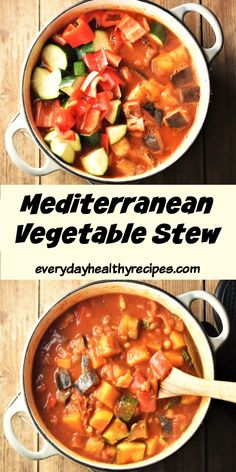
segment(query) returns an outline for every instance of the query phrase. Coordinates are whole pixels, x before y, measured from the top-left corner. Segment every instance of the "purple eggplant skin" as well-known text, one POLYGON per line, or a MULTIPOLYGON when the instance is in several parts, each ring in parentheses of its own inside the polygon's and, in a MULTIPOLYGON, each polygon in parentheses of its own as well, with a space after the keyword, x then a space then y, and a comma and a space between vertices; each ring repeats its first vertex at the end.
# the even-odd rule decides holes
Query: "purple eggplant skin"
POLYGON ((160 127, 162 123, 164 113, 162 109, 155 106, 154 103, 150 102, 148 102, 143 105, 144 110, 148 112, 155 120, 158 126, 160 127))
POLYGON ((56 384, 60 391, 68 388, 72 386, 72 383, 71 378, 68 372, 69 371, 67 371, 63 369, 59 369, 56 373, 55 376, 55 380, 56 384))
POLYGON ((97 385, 100 381, 100 380, 96 373, 94 369, 91 369, 81 374, 79 378, 75 381, 74 386, 75 387, 76 387, 81 394, 83 394, 87 392, 91 387, 97 385))
POLYGON ((176 87, 182 87, 193 82, 194 78, 193 76, 193 72, 191 67, 187 67, 179 71, 172 75, 171 80, 172 84, 176 87))
POLYGON ((188 124, 188 122, 184 115, 181 113, 182 112, 178 110, 174 112, 165 117, 166 122, 169 126, 169 127, 178 129, 186 127, 188 124))
POLYGON ((159 151, 161 148, 157 138, 155 134, 147 134, 144 136, 144 140, 145 144, 150 150, 155 151, 159 151))
POLYGON ((194 86, 190 87, 185 87, 181 89, 180 94, 181 101, 184 103, 198 103, 200 99, 200 87, 198 86, 194 86))

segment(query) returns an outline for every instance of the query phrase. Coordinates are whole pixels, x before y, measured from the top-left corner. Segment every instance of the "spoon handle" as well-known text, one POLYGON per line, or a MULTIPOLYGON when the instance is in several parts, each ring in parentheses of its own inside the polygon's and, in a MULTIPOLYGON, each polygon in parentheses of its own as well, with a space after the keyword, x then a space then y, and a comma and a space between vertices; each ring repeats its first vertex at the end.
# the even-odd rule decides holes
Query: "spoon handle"
POLYGON ((173 368, 171 373, 169 375, 161 384, 160 394, 159 397, 164 398, 173 396, 190 395, 194 395, 204 397, 208 397, 212 398, 226 401, 236 403, 236 382, 232 382, 216 381, 201 379, 187 374, 177 369, 173 368))

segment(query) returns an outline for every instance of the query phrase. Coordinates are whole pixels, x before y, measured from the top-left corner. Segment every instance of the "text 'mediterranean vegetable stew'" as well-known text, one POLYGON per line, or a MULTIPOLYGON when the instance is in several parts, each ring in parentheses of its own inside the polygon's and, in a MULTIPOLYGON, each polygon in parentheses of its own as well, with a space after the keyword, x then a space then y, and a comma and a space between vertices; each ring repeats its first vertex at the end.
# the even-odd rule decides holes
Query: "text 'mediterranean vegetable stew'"
POLYGON ((193 396, 185 396, 168 399, 158 399, 158 391, 160 383, 170 372, 173 366, 193 375, 202 375, 199 358, 190 335, 181 319, 154 301, 136 295, 104 294, 81 302, 60 316, 45 333, 36 351, 33 370, 33 393, 38 412, 44 423, 53 435, 64 445, 85 457, 106 463, 125 464, 141 461, 157 454, 177 440, 190 424, 199 406, 201 398, 193 396))
POLYGON ((31 83, 35 123, 52 152, 63 161, 92 175, 112 178, 133 176, 142 174, 156 167, 170 157, 185 138, 194 121, 200 96, 200 91, 195 70, 188 49, 166 26, 143 15, 129 11, 111 10, 99 10, 82 15, 63 30, 52 36, 42 50, 38 64, 33 71, 31 83))

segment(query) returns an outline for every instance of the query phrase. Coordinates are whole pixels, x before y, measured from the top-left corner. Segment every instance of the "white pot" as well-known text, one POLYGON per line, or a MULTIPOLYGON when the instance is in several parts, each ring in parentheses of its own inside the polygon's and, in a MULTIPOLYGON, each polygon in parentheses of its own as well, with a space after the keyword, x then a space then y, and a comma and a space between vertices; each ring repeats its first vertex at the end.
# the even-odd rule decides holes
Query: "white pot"
POLYGON ((93 182, 104 183, 133 183, 157 174, 176 162, 189 149, 201 130, 207 114, 210 97, 210 85, 208 65, 221 50, 223 43, 223 34, 219 22, 210 10, 199 4, 189 3, 167 10, 149 1, 143 0, 120 0, 117 6, 117 0, 108 0, 105 4, 106 8, 119 8, 132 10, 152 17, 160 21, 175 33, 188 49, 192 57, 198 77, 199 84, 201 89, 201 96, 195 121, 182 143, 164 163, 151 170, 138 176, 119 178, 94 177, 81 170, 67 164, 55 156, 45 142, 35 126, 32 111, 30 92, 30 81, 33 70, 38 60, 42 48, 46 41, 56 32, 62 29, 70 22, 75 19, 83 12, 104 8, 104 0, 84 0, 66 10, 52 20, 41 30, 31 46, 25 60, 21 80, 21 112, 12 120, 7 129, 5 139, 8 154, 17 167, 29 174, 35 176, 46 175, 62 168, 68 172, 93 182), (184 15, 189 12, 197 12, 205 18, 213 29, 216 39, 214 46, 208 49, 200 47, 195 38, 183 23, 184 15), (39 168, 35 168, 25 162, 16 150, 13 140, 15 133, 19 131, 26 131, 44 153, 46 158, 45 164, 39 168))
MULTIPOLYGON (((160 303, 183 320, 196 345, 202 365, 204 379, 214 380, 214 365, 213 354, 225 341, 229 333, 229 322, 224 308, 218 300, 212 295, 203 291, 194 291, 175 297, 160 289, 140 282, 112 281, 92 283, 81 287, 71 292, 51 306, 35 325, 30 335, 23 355, 21 371, 21 392, 8 407, 4 416, 4 429, 6 437, 13 448, 20 454, 29 459, 40 460, 58 454, 72 459, 89 467, 101 468, 103 470, 124 470, 124 466, 103 463, 83 457, 64 446, 54 437, 41 420, 34 402, 32 387, 32 372, 34 355, 41 339, 46 330, 57 317, 77 303, 91 297, 108 293, 119 293, 134 294, 152 299, 160 303), (26 412, 37 431, 44 440, 44 445, 42 449, 36 452, 29 450, 16 438, 12 424, 13 417, 21 412, 26 412), (214 309, 221 321, 222 330, 218 337, 212 338, 207 337, 201 324, 189 310, 192 302, 197 299, 201 299, 209 303, 214 309)), ((168 457, 184 445, 196 431, 204 419, 210 403, 210 398, 202 398, 200 405, 190 425, 178 440, 157 455, 138 463, 125 465, 125 470, 132 470, 152 465, 168 457)))

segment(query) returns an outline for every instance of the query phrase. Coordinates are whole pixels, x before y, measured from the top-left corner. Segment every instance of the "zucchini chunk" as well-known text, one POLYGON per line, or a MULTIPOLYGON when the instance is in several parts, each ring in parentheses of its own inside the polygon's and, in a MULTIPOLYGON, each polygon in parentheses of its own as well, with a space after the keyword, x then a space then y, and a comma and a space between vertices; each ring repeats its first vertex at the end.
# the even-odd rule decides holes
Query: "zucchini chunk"
POLYGON ((143 460, 146 447, 145 443, 139 442, 133 442, 123 441, 117 446, 116 451, 116 464, 126 464, 131 463, 138 462, 143 460))
POLYGON ((78 60, 81 60, 87 53, 91 53, 95 52, 94 47, 93 40, 92 42, 85 44, 77 48, 75 48, 75 50, 78 60))
POLYGON ((96 147, 100 142, 100 132, 98 131, 95 132, 88 135, 82 134, 79 135, 84 143, 92 147, 96 147))
POLYGON ((108 158, 108 156, 104 148, 102 147, 86 155, 81 158, 81 163, 84 170, 91 175, 100 176, 104 175, 108 168, 109 163, 108 158))
POLYGON ((59 95, 59 89, 61 81, 61 72, 58 68, 52 72, 50 72, 45 68, 40 67, 36 67, 34 70, 31 81, 32 88, 33 90, 39 98, 46 100, 57 98, 59 95))
POLYGON ((136 398, 129 396, 122 396, 116 407, 116 415, 122 420, 127 423, 130 421, 138 404, 138 400, 136 398))
POLYGON ((44 141, 49 144, 50 144, 50 142, 58 136, 58 133, 56 129, 51 129, 44 137, 44 141))
POLYGON ((108 427, 103 434, 103 437, 108 444, 112 445, 125 438, 128 437, 129 431, 127 425, 118 418, 116 418, 116 420, 115 418, 109 427, 108 425, 108 427))
POLYGON ((69 96, 72 95, 73 92, 82 85, 82 84, 84 80, 84 76, 79 76, 71 75, 63 78, 60 84, 60 89, 61 91, 69 96))
POLYGON ((75 152, 73 148, 69 142, 67 141, 63 141, 58 138, 54 138, 50 143, 50 147, 52 152, 62 159, 64 161, 69 164, 73 164, 75 159, 75 152))
POLYGON ((123 124, 119 125, 118 125, 107 127, 106 130, 107 136, 108 134, 110 144, 112 145, 116 143, 122 139, 125 135, 127 131, 127 125, 123 124))
POLYGON ((110 109, 105 116, 105 117, 109 123, 113 125, 116 121, 119 115, 121 108, 121 102, 118 98, 117 100, 112 100, 109 102, 110 108, 110 109))
POLYGON ((55 44, 48 44, 43 48, 42 53, 42 60, 43 62, 50 71, 53 71, 57 69, 66 70, 68 65, 67 55, 66 54, 61 47, 55 44))
POLYGON ((74 384, 74 385, 79 391, 82 394, 86 393, 91 387, 96 385, 98 384, 100 380, 97 375, 94 369, 87 371, 80 375, 80 376, 74 384))
POLYGON ((93 44, 94 50, 95 52, 101 49, 110 49, 111 47, 108 33, 102 30, 96 30, 95 33, 95 37, 93 40, 93 44))
POLYGON ((164 26, 163 24, 155 22, 151 22, 150 27, 150 33, 149 33, 152 39, 162 46, 164 45, 167 37, 167 30, 164 26))

